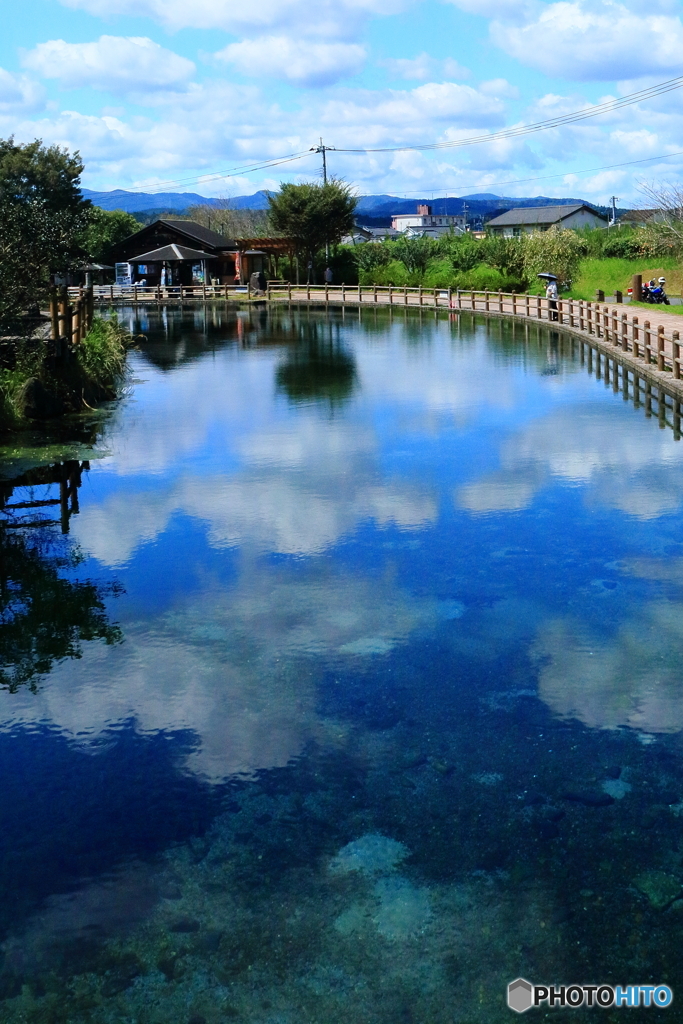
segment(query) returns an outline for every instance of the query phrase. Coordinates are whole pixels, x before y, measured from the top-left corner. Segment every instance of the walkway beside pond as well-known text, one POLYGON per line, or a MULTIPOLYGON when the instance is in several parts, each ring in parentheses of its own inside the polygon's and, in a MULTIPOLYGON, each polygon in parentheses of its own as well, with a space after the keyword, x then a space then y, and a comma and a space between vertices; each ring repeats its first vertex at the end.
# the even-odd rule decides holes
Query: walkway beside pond
POLYGON ((680 416, 683 381, 679 317, 653 305, 651 310, 638 307, 633 315, 624 305, 586 302, 572 299, 560 299, 554 312, 545 297, 526 294, 448 289, 402 288, 390 286, 299 285, 270 281, 266 293, 254 294, 248 288, 223 285, 203 285, 178 288, 156 288, 101 286, 94 289, 94 300, 101 305, 139 304, 182 304, 194 302, 240 301, 301 305, 402 308, 444 310, 454 313, 473 312, 479 315, 510 318, 522 321, 551 324, 582 339, 598 352, 607 355, 607 373, 610 359, 619 367, 665 391, 675 402, 675 415, 680 416))

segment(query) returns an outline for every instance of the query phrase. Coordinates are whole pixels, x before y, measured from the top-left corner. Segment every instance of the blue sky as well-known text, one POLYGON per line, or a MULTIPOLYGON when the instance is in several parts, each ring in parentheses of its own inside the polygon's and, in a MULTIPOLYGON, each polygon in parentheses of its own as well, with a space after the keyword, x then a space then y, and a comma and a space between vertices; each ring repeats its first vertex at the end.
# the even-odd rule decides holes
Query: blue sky
MULTIPOLYGON (((342 149, 386 148, 452 141, 544 119, 683 74, 683 27, 679 2, 656 0, 645 8, 633 0, 317 0, 262 0, 252 4, 223 0, 27 0, 4 7, 0 54, 0 137, 35 138, 80 150, 86 164, 83 183, 90 188, 166 189, 229 197, 319 174, 319 159, 314 155, 278 167, 216 178, 207 176, 309 150, 319 139, 342 149)), ((483 190, 510 195, 575 195, 603 203, 615 192, 623 204, 639 201, 638 182, 679 182, 683 176, 683 157, 674 156, 628 167, 579 172, 683 151, 683 90, 597 118, 524 138, 436 152, 331 153, 329 169, 353 182, 360 193, 460 195, 483 190), (548 180, 501 184, 550 175, 548 180)))

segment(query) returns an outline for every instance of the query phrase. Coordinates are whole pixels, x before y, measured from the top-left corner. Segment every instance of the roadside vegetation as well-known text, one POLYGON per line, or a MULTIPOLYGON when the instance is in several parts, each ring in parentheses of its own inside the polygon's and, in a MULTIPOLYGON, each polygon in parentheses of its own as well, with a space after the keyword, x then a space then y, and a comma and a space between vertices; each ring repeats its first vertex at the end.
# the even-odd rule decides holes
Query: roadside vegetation
POLYGON ((350 249, 361 284, 515 291, 541 294, 545 287, 536 277, 539 272, 551 272, 558 276, 563 293, 570 297, 593 300, 599 288, 609 295, 619 290, 626 294, 633 274, 641 273, 644 278, 666 276, 668 294, 683 294, 683 237, 663 223, 642 227, 611 230, 598 229, 578 231, 556 229, 510 238, 491 236, 479 240, 470 235, 445 235, 438 239, 421 238, 388 240, 378 243, 362 243, 350 249))

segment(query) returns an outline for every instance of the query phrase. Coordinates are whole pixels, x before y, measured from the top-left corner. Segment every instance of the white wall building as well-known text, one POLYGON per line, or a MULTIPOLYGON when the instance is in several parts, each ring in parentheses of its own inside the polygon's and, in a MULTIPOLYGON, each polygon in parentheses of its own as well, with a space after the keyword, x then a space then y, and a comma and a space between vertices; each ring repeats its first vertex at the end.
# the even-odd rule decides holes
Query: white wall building
POLYGON ((431 206, 424 204, 418 204, 416 213, 392 215, 392 228, 411 237, 421 236, 435 237, 452 232, 459 234, 466 230, 466 217, 462 215, 433 214, 431 206))

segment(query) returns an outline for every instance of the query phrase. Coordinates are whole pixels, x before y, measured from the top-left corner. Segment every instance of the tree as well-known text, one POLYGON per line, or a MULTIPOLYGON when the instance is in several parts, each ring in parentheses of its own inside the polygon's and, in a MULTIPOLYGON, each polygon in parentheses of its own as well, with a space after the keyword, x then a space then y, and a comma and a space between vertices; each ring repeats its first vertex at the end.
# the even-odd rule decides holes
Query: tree
POLYGON ((528 282, 532 282, 539 272, 548 272, 556 274, 561 285, 569 286, 575 277, 582 258, 586 255, 587 247, 585 242, 575 231, 553 227, 547 231, 534 233, 524 238, 524 274, 528 282))
POLYGON ((121 210, 107 211, 94 206, 90 211, 88 224, 79 240, 82 247, 91 260, 99 262, 106 259, 111 248, 139 230, 141 226, 133 215, 121 210))
POLYGON ((78 153, 72 154, 55 146, 45 147, 40 140, 24 145, 17 145, 12 137, 0 141, 0 333, 16 329, 17 317, 42 298, 51 273, 63 273, 84 257, 79 242, 88 222, 91 206, 80 194, 80 176, 83 166, 78 153))
POLYGON ((348 184, 338 179, 332 179, 326 183, 281 184, 279 192, 269 197, 270 220, 275 230, 292 240, 297 256, 302 256, 313 263, 318 252, 326 245, 337 245, 344 235, 352 231, 357 200, 348 184))
POLYGON ((0 196, 15 202, 28 203, 39 201, 49 212, 69 212, 77 218, 86 209, 90 207, 89 201, 83 199, 80 187, 80 176, 84 167, 78 152, 72 153, 57 146, 44 146, 40 139, 24 145, 16 144, 12 136, 7 139, 0 139, 0 196))

